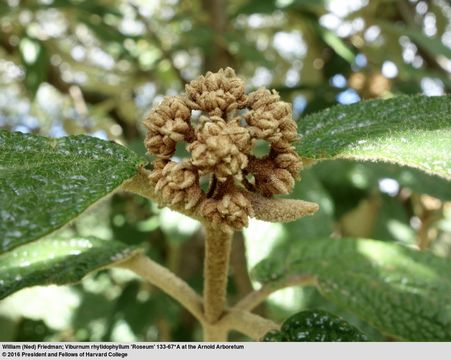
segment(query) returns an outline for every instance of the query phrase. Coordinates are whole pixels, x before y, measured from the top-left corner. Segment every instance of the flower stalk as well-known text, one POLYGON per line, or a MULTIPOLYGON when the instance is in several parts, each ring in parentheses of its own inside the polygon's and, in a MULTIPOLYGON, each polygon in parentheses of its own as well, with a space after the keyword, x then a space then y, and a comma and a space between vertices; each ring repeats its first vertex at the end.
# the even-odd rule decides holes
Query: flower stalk
POLYGON ((233 233, 229 230, 222 228, 205 225, 205 247, 204 270, 204 314, 206 319, 210 324, 214 324, 222 314, 226 305, 226 295, 229 265, 233 233))

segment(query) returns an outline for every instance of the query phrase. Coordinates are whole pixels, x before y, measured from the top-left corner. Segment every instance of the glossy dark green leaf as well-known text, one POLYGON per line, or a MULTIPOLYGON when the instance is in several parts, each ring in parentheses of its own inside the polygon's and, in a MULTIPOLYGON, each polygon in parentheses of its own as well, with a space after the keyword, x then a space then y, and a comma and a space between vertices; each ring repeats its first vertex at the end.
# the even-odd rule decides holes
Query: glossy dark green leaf
POLYGON ((265 334, 264 336, 261 340, 261 341, 266 342, 286 342, 287 340, 282 332, 277 330, 272 330, 265 334))
POLYGON ((43 239, 37 242, 25 245, 0 256, 0 299, 5 297, 23 288, 30 286, 56 284, 60 285, 73 283, 79 281, 88 273, 115 262, 125 259, 135 253, 133 249, 126 245, 115 241, 107 241, 89 237, 80 237, 68 239, 43 239))
POLYGON ((362 239, 343 239, 335 240, 325 239, 308 242, 304 241, 297 244, 290 253, 279 257, 275 256, 258 264, 254 271, 255 278, 262 282, 276 281, 287 276, 313 276, 322 295, 329 300, 352 312, 385 334, 401 339, 417 341, 451 341, 451 281, 449 275, 451 271, 451 262, 447 259, 438 257, 426 252, 421 252, 393 243, 362 239))
POLYGON ((272 331, 267 333, 262 340, 265 341, 306 342, 359 342, 368 340, 366 336, 358 329, 344 320, 328 312, 321 310, 306 310, 298 313, 285 320, 280 331, 272 331))
POLYGON ((339 105, 306 117, 299 121, 299 129, 302 139, 297 148, 302 157, 319 160, 326 159, 349 159, 371 161, 384 161, 416 168, 428 173, 451 179, 451 159, 448 152, 451 147, 451 96, 432 97, 418 96, 402 96, 386 100, 372 100, 350 105, 339 105))
POLYGON ((142 161, 137 155, 121 145, 86 136, 72 136, 55 139, 0 130, 0 254, 21 245, 35 240, 59 228, 83 212, 87 207, 113 191, 127 179, 134 175, 142 161))

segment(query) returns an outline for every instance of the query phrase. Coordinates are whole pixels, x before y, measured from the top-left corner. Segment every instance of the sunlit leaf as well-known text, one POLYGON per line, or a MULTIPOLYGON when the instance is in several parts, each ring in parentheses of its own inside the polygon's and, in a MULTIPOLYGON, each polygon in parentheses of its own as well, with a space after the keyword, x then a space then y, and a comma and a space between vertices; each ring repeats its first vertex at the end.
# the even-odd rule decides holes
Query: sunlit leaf
POLYGON ((274 256, 258 264, 254 271, 255 278, 264 283, 275 281, 288 276, 312 276, 316 278, 317 287, 324 297, 357 315, 385 334, 401 339, 417 341, 451 341, 451 281, 449 277, 451 266, 449 259, 440 258, 429 253, 416 251, 397 244, 363 239, 346 239, 332 240, 326 239, 299 243, 290 253, 278 257, 274 256))
POLYGON ((351 105, 339 105, 304 118, 299 121, 299 129, 302 139, 297 148, 302 157, 314 159, 336 159, 340 158, 373 161, 385 161, 417 168, 428 173, 451 179, 451 159, 448 152, 451 147, 451 96, 434 97, 414 96, 401 96, 387 100, 376 100, 366 101, 351 105))
POLYGON ((134 250, 119 242, 102 240, 90 237, 83 237, 67 239, 43 239, 37 242, 25 245, 0 256, 0 299, 5 297, 23 288, 30 286, 56 284, 60 285, 73 283, 79 281, 90 272, 124 259, 134 254, 134 250))
POLYGON ((56 139, 26 134, 8 132, 0 129, 0 253, 37 239, 59 228, 74 218, 95 202, 113 191, 136 173, 138 165, 142 162, 141 158, 126 148, 114 143, 87 136, 72 136, 56 139))

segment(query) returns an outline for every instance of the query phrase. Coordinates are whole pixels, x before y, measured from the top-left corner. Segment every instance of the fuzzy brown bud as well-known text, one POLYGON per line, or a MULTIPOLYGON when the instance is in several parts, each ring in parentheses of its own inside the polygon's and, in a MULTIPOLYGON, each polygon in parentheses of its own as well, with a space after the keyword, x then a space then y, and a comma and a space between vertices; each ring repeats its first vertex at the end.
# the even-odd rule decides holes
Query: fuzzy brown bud
POLYGON ((192 81, 185 86, 186 93, 192 107, 206 112, 212 115, 216 115, 220 116, 226 111, 230 111, 243 106, 245 102, 244 87, 244 82, 236 76, 234 70, 230 68, 226 68, 225 70, 221 69, 216 73, 208 72, 205 76, 201 76, 197 79, 192 81))
POLYGON ((290 173, 295 179, 299 179, 299 173, 303 166, 302 161, 299 155, 293 150, 281 153, 276 153, 274 157, 274 161, 277 167, 284 169, 290 172, 290 173))
POLYGON ((244 116, 250 127, 251 133, 257 138, 267 140, 271 142, 274 149, 284 151, 292 147, 291 143, 298 139, 296 123, 293 121, 291 107, 288 103, 281 101, 278 94, 274 89, 271 93, 269 90, 261 88, 249 94, 247 104, 252 109, 244 116))
POLYGON ((302 165, 299 156, 293 152, 293 153, 278 154, 274 152, 264 159, 251 158, 248 168, 254 175, 255 179, 255 187, 258 192, 267 197, 277 194, 287 194, 291 192, 295 183, 295 178, 298 178, 297 171, 302 165))
POLYGON ((229 193, 224 194, 222 198, 218 200, 214 199, 208 199, 203 202, 201 209, 202 215, 208 220, 217 225, 223 224, 235 229, 240 229, 248 225, 248 217, 253 216, 253 212, 251 204, 249 200, 241 191, 236 190, 229 193))
POLYGON ((218 117, 212 117, 210 121, 206 121, 197 133, 197 140, 190 144, 187 149, 192 153, 192 163, 199 168, 202 174, 209 173, 214 173, 219 181, 225 181, 228 176, 240 174, 242 169, 246 167, 248 162, 247 155, 250 151, 251 147, 250 135, 247 129, 238 125, 235 121, 227 123, 222 119, 218 117))
POLYGON ((180 206, 188 210, 196 206, 202 199, 204 195, 199 186, 199 178, 195 168, 187 161, 185 161, 178 163, 170 161, 161 169, 155 169, 149 177, 151 181, 155 181, 158 177, 155 187, 155 192, 160 195, 163 202, 173 206, 180 206))
POLYGON ((150 152, 161 157, 169 158, 175 151, 176 143, 185 139, 190 133, 191 129, 189 123, 191 112, 180 97, 166 97, 159 106, 152 110, 144 121, 144 125, 147 127, 148 131, 145 141, 145 145, 150 152))

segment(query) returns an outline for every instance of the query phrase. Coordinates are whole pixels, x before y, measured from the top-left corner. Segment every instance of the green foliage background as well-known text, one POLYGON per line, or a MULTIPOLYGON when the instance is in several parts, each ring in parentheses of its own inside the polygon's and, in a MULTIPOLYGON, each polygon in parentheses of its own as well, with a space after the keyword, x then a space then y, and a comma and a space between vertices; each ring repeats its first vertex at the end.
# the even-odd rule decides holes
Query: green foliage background
MULTIPOLYGON (((0 2, 0 128, 52 137, 85 134, 124 144, 144 157, 142 118, 151 106, 161 100, 162 96, 183 91, 184 83, 209 70, 231 65, 246 80, 249 90, 264 86, 277 89, 284 100, 293 102, 294 115, 306 139, 298 148, 307 157, 316 144, 303 120, 306 115, 336 104, 349 104, 364 99, 388 98, 402 94, 444 95, 450 91, 451 11, 446 1, 386 0, 355 1, 267 0, 122 1, 116 0, 9 0, 0 2)), ((252 221, 243 238, 239 233, 234 242, 230 288, 232 302, 248 292, 253 284, 242 269, 251 268, 266 256, 278 260, 294 243, 301 252, 313 239, 348 237, 371 238, 429 250, 443 259, 443 269, 449 269, 448 261, 451 254, 451 193, 449 182, 413 169, 382 163, 363 163, 348 160, 358 152, 364 158, 372 158, 369 144, 359 144, 359 148, 340 153, 339 160, 322 162, 303 171, 303 179, 296 187, 294 197, 320 203, 321 209, 315 216, 284 225, 252 221), (247 257, 241 255, 245 245, 247 257)), ((86 277, 80 284, 62 287, 36 287, 23 290, 0 302, 0 341, 111 341, 200 340, 200 330, 193 318, 168 297, 125 271, 103 270, 86 277)), ((146 244, 150 256, 185 278, 195 288, 201 292, 203 244, 197 223, 131 194, 117 193, 92 207, 80 217, 58 232, 59 238, 96 243, 95 236, 131 245, 146 244)), ((363 311, 364 322, 328 300, 326 283, 321 296, 313 287, 283 290, 273 295, 266 304, 258 309, 259 313, 281 321, 300 309, 321 308, 340 315, 366 333, 373 340, 391 340, 390 331, 382 333, 371 326, 377 325, 377 314, 363 311)), ((431 142, 443 152, 449 151, 449 105, 443 109, 440 125, 417 133, 418 146, 407 149, 422 170, 431 142)), ((401 118, 381 133, 381 141, 395 143, 404 140, 401 118)), ((76 241, 55 250, 50 239, 37 250, 39 254, 75 251, 76 241)), ((121 248, 109 247, 102 260, 95 249, 88 255, 97 260, 95 268, 101 267, 107 256, 117 256, 121 248)), ((355 271, 365 273, 365 259, 355 257, 350 250, 341 261, 355 261, 355 271)), ((423 122, 428 122, 426 107, 415 101, 411 106, 411 116, 421 114, 423 122)), ((338 154, 340 134, 325 143, 330 156, 338 154)), ((316 120, 332 123, 339 121, 340 108, 333 108, 329 117, 316 120)), ((388 270, 377 278, 383 288, 385 276, 401 276, 405 273, 388 270)), ((28 257, 17 249, 18 257, 3 258, 2 266, 28 257)), ((415 283, 417 269, 412 265, 405 276, 409 283, 415 283)), ((449 164, 438 163, 434 169, 449 177, 449 164)), ((448 287, 436 295, 445 305, 450 296, 448 287)), ((86 164, 86 174, 95 177, 98 165, 86 164)), ((402 323, 404 314, 391 314, 381 309, 384 315, 402 323)), ((67 200, 83 202, 75 187, 67 200)), ((361 119, 356 116, 353 135, 360 137, 358 125, 361 119)), ((117 184, 110 178, 112 188, 98 189, 99 194, 111 191, 117 184)), ((328 263, 317 270, 333 272, 335 268, 328 263)), ((351 292, 360 284, 355 280, 346 284, 351 292)), ((25 154, 24 163, 33 163, 33 154, 25 154)), ((386 155, 402 158, 407 154, 393 154, 388 147, 386 155)), ((408 309, 409 299, 401 297, 398 301, 408 309)), ((64 265, 55 260, 55 269, 64 269, 64 265)), ((377 256, 385 257, 383 243, 377 256)), ((2 174, 1 181, 13 181, 2 174)), ((76 187, 87 185, 77 180, 76 187)))

